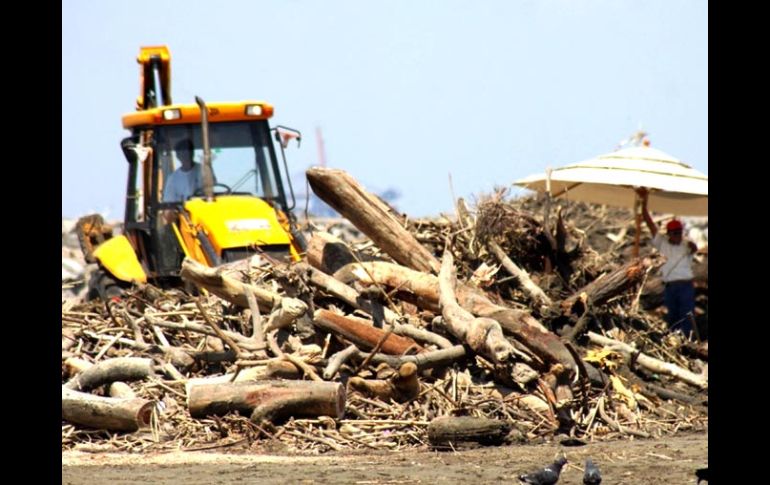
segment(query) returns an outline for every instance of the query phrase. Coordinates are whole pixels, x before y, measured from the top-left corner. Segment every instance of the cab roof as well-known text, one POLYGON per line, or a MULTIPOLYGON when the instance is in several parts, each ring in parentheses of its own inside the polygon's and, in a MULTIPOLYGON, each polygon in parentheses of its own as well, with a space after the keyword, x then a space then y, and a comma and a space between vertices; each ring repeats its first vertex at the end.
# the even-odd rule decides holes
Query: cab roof
MULTIPOLYGON (((145 110, 138 111, 127 114, 122 117, 123 127, 128 129, 146 125, 156 126, 201 123, 200 107, 196 104, 173 104, 145 110)), ((208 111, 208 122, 213 123, 235 121, 247 121, 272 118, 273 114, 273 106, 265 101, 240 101, 234 102, 207 103, 208 111)))

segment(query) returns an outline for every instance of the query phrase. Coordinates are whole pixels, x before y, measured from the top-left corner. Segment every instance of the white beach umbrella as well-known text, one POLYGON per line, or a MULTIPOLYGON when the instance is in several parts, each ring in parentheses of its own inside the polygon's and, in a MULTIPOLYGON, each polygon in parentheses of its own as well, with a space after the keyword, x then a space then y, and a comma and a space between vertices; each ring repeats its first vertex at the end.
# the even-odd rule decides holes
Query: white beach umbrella
MULTIPOLYGON (((651 211, 691 216, 708 216, 708 177, 688 165, 661 151, 645 144, 623 149, 588 160, 551 170, 549 179, 548 174, 538 174, 515 181, 515 185, 547 193, 550 181, 550 196, 571 200, 631 208, 637 208, 637 198, 635 188, 644 187, 649 189, 648 206, 651 211)), ((637 212, 637 230, 641 220, 637 212)), ((636 253, 638 254, 638 229, 636 253)))

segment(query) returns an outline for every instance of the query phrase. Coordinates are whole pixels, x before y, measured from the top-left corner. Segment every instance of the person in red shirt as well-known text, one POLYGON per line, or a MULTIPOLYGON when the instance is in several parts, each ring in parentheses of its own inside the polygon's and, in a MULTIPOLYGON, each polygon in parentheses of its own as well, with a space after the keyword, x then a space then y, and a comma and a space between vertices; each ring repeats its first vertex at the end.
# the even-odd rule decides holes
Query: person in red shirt
POLYGON ((667 308, 667 320, 670 331, 680 331, 690 338, 694 329, 695 291, 693 281, 693 256, 697 250, 697 246, 693 242, 683 238, 683 225, 681 221, 673 219, 666 224, 666 238, 660 233, 649 212, 647 205, 649 191, 643 188, 636 190, 642 199, 642 211, 644 219, 653 237, 652 245, 667 259, 661 269, 661 276, 665 285, 664 302, 667 308))

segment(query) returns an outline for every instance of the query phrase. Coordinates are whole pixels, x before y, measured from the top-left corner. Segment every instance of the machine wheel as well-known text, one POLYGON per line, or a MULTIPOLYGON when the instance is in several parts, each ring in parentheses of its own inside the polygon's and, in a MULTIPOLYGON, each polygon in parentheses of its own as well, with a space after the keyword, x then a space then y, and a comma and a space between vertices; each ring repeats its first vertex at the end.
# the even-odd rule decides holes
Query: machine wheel
POLYGON ((98 298, 103 301, 107 301, 115 297, 120 297, 124 291, 125 285, 111 276, 108 272, 101 268, 93 273, 88 285, 87 301, 93 300, 98 298))

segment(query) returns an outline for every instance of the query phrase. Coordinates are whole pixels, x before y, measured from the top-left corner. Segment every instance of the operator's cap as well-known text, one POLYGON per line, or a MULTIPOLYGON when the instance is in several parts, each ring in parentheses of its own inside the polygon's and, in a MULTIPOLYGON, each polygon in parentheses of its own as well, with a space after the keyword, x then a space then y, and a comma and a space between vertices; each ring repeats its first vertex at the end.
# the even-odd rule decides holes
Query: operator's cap
POLYGON ((683 229, 683 225, 682 222, 676 219, 672 219, 674 220, 669 221, 666 226, 667 232, 677 231, 681 231, 683 229))

